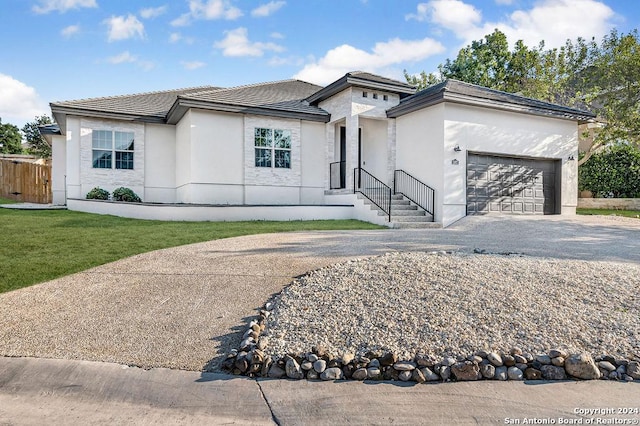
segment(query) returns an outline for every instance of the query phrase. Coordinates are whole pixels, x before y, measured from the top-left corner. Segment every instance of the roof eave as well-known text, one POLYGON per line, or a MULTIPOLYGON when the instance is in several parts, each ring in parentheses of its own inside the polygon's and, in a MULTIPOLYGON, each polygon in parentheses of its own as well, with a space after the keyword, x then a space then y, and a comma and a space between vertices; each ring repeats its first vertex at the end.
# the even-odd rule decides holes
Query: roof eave
POLYGON ((410 95, 415 93, 416 89, 412 87, 408 87, 387 83, 377 82, 346 74, 346 75, 327 86, 305 99, 307 101, 312 105, 319 103, 350 87, 356 86, 371 89, 384 91, 401 94, 410 95))
POLYGON ((67 107, 55 104, 50 104, 52 113, 58 122, 63 135, 66 131, 66 116, 71 115, 96 118, 115 119, 120 120, 164 124, 166 119, 162 116, 149 116, 120 113, 87 109, 79 108, 67 107))
POLYGON ((325 122, 330 122, 330 114, 316 114, 282 109, 278 109, 263 107, 251 107, 247 106, 218 103, 188 99, 179 99, 171 109, 167 117, 167 124, 177 124, 190 108, 194 108, 212 111, 246 114, 265 115, 278 117, 299 119, 309 121, 325 122))

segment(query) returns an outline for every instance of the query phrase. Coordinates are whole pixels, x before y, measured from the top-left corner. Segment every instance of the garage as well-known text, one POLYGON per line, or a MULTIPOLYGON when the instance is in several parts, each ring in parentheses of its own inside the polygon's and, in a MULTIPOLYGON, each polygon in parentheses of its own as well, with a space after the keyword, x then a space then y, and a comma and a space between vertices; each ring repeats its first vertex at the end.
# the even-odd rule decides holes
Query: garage
POLYGON ((514 214, 556 214, 557 161, 551 160, 500 156, 488 154, 469 153, 467 160, 467 215, 495 213, 514 214))

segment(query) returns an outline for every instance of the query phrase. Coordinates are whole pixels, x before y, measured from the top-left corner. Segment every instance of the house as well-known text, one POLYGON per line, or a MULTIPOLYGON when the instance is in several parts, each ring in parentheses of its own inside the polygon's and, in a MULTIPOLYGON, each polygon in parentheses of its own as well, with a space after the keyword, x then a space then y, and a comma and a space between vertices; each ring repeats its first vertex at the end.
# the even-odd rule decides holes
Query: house
POLYGON ((418 92, 407 83, 364 72, 351 72, 325 87, 293 79, 228 88, 206 87, 51 103, 51 109, 57 125, 42 128, 53 149, 53 203, 67 204, 70 209, 137 217, 189 220, 299 219, 354 218, 395 226, 417 226, 432 221, 444 227, 469 214, 497 212, 515 214, 575 214, 577 195, 578 125, 594 119, 591 113, 451 80, 418 92), (97 186, 110 191, 120 186, 130 187, 143 199, 142 205, 84 200, 88 191, 97 186))

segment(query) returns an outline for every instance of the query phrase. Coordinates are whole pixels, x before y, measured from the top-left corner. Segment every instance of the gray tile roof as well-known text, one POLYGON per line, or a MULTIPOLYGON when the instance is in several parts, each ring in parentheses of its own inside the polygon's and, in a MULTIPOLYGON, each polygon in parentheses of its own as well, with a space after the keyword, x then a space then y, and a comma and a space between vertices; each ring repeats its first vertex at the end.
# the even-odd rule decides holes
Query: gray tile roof
POLYGON ((242 107, 260 109, 265 109, 321 115, 329 115, 326 111, 314 106, 311 106, 303 100, 323 87, 298 80, 285 80, 273 82, 263 83, 216 90, 206 90, 179 95, 179 101, 188 100, 242 107))
POLYGON ((540 115, 544 115, 583 121, 587 121, 594 118, 595 114, 590 112, 542 101, 492 89, 456 80, 450 79, 441 83, 434 85, 401 100, 400 104, 386 111, 389 117, 396 117, 445 101, 469 104, 540 115))
POLYGON ((140 117, 147 117, 151 118, 164 119, 179 95, 184 95, 193 92, 200 92, 204 90, 214 90, 219 89, 213 86, 203 86, 201 87, 187 88, 152 92, 128 95, 92 98, 51 103, 52 111, 63 109, 82 110, 103 113, 119 114, 140 117))
POLYGON ((387 84, 404 87, 411 89, 415 89, 415 87, 405 82, 388 78, 374 74, 366 72, 360 71, 354 71, 347 74, 349 76, 373 82, 387 84))

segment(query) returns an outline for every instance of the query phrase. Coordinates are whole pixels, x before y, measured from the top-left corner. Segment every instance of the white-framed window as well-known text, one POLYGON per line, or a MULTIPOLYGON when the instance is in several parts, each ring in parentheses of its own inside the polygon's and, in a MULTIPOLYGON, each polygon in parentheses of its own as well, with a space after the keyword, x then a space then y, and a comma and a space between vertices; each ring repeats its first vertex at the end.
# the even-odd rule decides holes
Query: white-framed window
POLYGON ((92 160, 93 168, 120 169, 134 169, 134 132, 128 132, 105 130, 92 130, 92 160))
POLYGON ((255 128, 254 138, 255 156, 255 167, 282 168, 291 168, 291 133, 289 130, 262 128, 255 128))

